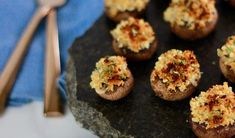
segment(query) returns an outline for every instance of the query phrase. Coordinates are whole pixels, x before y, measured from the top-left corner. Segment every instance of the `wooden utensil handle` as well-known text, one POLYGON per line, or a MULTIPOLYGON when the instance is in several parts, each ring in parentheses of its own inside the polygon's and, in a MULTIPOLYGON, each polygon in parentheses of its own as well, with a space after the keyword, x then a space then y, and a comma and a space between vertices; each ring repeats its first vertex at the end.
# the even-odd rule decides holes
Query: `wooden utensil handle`
POLYGON ((59 78, 60 72, 60 60, 59 47, 58 32, 56 14, 56 10, 52 9, 49 13, 48 17, 47 18, 47 34, 46 53, 46 57, 45 76, 45 83, 44 102, 44 115, 47 116, 59 116, 63 115, 63 110, 61 98, 58 88, 56 84, 56 80, 59 78))
POLYGON ((46 16, 50 9, 49 7, 40 7, 36 12, 25 30, 25 31, 20 39, 17 44, 15 49, 7 63, 0 77, 0 112, 4 111, 6 102, 6 100, 8 97, 8 95, 14 83, 21 64, 26 52, 30 41, 37 27, 42 19, 42 18, 46 16))

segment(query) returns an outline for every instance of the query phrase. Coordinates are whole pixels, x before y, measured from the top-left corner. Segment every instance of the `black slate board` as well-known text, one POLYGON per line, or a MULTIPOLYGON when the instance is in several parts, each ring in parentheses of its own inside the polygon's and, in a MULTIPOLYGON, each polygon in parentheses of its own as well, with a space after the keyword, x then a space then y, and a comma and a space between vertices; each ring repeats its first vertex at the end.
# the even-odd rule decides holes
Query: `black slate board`
POLYGON ((148 7, 144 18, 153 26, 159 41, 159 46, 156 53, 151 60, 143 62, 129 62, 129 67, 134 75, 135 81, 134 90, 125 98, 116 102, 112 102, 101 99, 89 86, 91 72, 95 67, 95 63, 102 57, 115 54, 111 47, 111 37, 109 31, 116 25, 103 15, 83 37, 77 39, 69 51, 71 58, 67 66, 67 87, 69 98, 71 108, 76 118, 83 124, 85 128, 93 130, 98 135, 102 137, 125 137, 125 134, 137 137, 166 137, 170 138, 181 137, 195 137, 188 122, 189 108, 189 102, 190 98, 177 102, 167 102, 155 96, 151 88, 149 79, 151 71, 158 56, 162 53, 172 48, 184 50, 187 49, 194 51, 200 63, 203 74, 201 82, 197 90, 192 96, 198 95, 200 91, 205 90, 215 84, 221 84, 226 81, 219 70, 217 53, 216 49, 222 45, 228 36, 235 34, 235 11, 223 1, 218 1, 217 6, 219 13, 219 21, 216 30, 210 35, 204 39, 192 42, 182 40, 172 34, 168 25, 163 20, 163 12, 168 5, 169 1, 163 0, 152 0, 148 7), (107 127, 110 127, 116 131, 109 131, 107 127), (103 127, 104 123, 102 119, 106 120, 105 127, 103 127), (74 71, 71 70, 72 66, 74 66, 74 71), (83 103, 77 104, 78 101, 83 103), (92 110, 87 109, 92 107, 92 110), (89 107, 84 108, 85 105, 89 107))

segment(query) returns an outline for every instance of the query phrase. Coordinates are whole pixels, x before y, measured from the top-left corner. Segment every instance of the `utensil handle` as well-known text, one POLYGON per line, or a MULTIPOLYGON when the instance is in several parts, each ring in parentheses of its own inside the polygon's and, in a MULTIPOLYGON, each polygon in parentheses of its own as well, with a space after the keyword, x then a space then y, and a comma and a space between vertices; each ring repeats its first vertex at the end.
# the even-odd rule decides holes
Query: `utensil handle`
POLYGON ((46 53, 46 57, 45 76, 45 83, 44 102, 44 115, 47 116, 53 117, 54 116, 59 116, 63 115, 63 109, 62 105, 61 98, 56 82, 59 76, 61 71, 60 66, 60 59, 59 46, 58 31, 56 15, 56 11, 57 10, 53 9, 49 12, 49 14, 47 18, 47 29, 46 33, 47 33, 46 53))
POLYGON ((30 41, 37 27, 42 19, 42 18, 46 16, 50 9, 49 7, 40 7, 36 12, 28 25, 20 39, 17 44, 16 47, 8 61, 0 77, 0 112, 3 112, 5 108, 6 100, 8 97, 8 95, 16 79, 17 73, 18 72, 23 59, 25 55, 30 41))

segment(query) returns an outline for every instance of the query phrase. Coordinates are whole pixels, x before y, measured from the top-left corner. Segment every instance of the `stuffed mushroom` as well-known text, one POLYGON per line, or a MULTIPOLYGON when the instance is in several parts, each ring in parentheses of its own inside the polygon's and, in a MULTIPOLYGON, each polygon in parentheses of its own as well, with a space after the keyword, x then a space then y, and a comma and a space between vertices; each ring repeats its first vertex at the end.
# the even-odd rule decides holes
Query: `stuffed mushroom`
POLYGON ((108 17, 112 20, 116 22, 118 22, 122 20, 128 19, 130 17, 139 17, 144 12, 146 8, 148 3, 149 3, 149 0, 105 0, 105 10, 108 17))
POLYGON ((165 10, 164 15, 164 20, 170 24, 172 32, 174 33, 181 38, 188 40, 193 40, 203 38, 210 34, 215 28, 218 20, 218 15, 217 10, 215 6, 215 0, 172 0, 168 8, 165 10))
POLYGON ((191 113, 190 117, 190 121, 192 128, 193 131, 198 137, 203 138, 230 138, 234 136, 235 136, 235 95, 231 87, 229 87, 227 83, 222 84, 224 85, 216 85, 211 88, 205 92, 201 92, 201 94, 197 97, 191 99, 190 104, 191 113))
POLYGON ((149 23, 146 22, 142 19, 136 19, 131 17, 126 20, 119 23, 115 29, 111 31, 111 34, 113 38, 113 48, 115 52, 119 55, 124 56, 129 60, 137 61, 141 61, 150 59, 155 52, 157 48, 157 41, 155 37, 155 34, 152 28, 149 23))
POLYGON ((118 100, 128 95, 132 89, 134 84, 134 80, 131 72, 128 68, 127 63, 125 58, 120 56, 108 56, 110 57, 101 58, 96 64, 96 69, 92 72, 91 76, 91 80, 90 84, 91 88, 95 89, 96 93, 101 97, 105 99, 113 101, 118 100))
POLYGON ((160 56, 155 64, 155 66, 151 74, 151 75, 150 79, 152 88, 154 91, 156 95, 165 100, 172 101, 180 100, 185 98, 191 95, 195 90, 198 85, 199 82, 201 77, 200 66, 193 52, 188 50, 184 51, 173 49, 172 49, 161 55, 160 56))
POLYGON ((222 47, 222 48, 217 50, 217 53, 220 59, 219 60, 220 68, 222 72, 225 77, 226 78, 231 82, 235 83, 235 36, 232 36, 228 38, 226 42, 222 47))

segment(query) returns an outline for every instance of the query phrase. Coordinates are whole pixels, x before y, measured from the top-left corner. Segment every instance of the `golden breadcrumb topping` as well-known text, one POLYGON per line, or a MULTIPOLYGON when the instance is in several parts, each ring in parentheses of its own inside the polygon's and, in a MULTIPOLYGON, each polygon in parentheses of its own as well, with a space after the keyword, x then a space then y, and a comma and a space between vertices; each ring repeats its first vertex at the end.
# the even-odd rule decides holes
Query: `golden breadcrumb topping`
POLYGON ((230 67, 231 67, 232 70, 235 71, 235 35, 230 37, 229 37, 226 42, 225 45, 223 45, 221 49, 217 49, 217 54, 223 62, 226 65, 230 67))
POLYGON ((163 83, 167 85, 167 89, 170 91, 174 92, 177 90, 184 92, 189 85, 197 86, 199 81, 201 77, 200 68, 200 66, 193 52, 188 50, 184 51, 173 49, 164 53, 159 57, 157 62, 155 63, 155 67, 154 72, 155 76, 152 81, 155 81, 156 78, 161 79, 163 83))
POLYGON ((96 69, 92 72, 91 76, 91 80, 90 85, 93 89, 95 89, 97 93, 103 94, 107 92, 113 92, 115 89, 115 87, 123 86, 127 78, 130 77, 130 73, 127 66, 126 60, 124 57, 118 56, 108 56, 110 57, 101 58, 96 64, 96 69))
POLYGON ((136 11, 141 12, 146 6, 148 4, 149 0, 105 0, 106 9, 107 7, 109 11, 111 15, 111 16, 115 16, 120 12, 124 12, 129 11, 127 12, 136 11))
POLYGON ((222 84, 224 85, 216 85, 211 88, 205 92, 201 92, 201 94, 197 97, 191 99, 190 103, 191 109, 192 121, 206 126, 206 129, 212 128, 216 128, 220 126, 226 126, 233 125, 235 121, 235 95, 233 92, 231 87, 230 86, 229 88, 227 83, 222 84))
POLYGON ((121 48, 126 48, 132 51, 137 53, 141 51, 141 50, 148 49, 153 41, 155 40, 154 32, 152 28, 149 23, 146 22, 142 19, 137 19, 130 17, 132 18, 128 18, 128 20, 123 21, 119 23, 115 29, 111 31, 111 35, 112 35, 115 41, 117 41, 118 47, 121 48))
POLYGON ((191 30, 194 30, 206 27, 207 23, 212 22, 216 13, 215 2, 215 0, 172 0, 172 1, 168 8, 165 10, 164 15, 164 20, 170 23, 172 27, 176 25, 186 27, 191 30))

